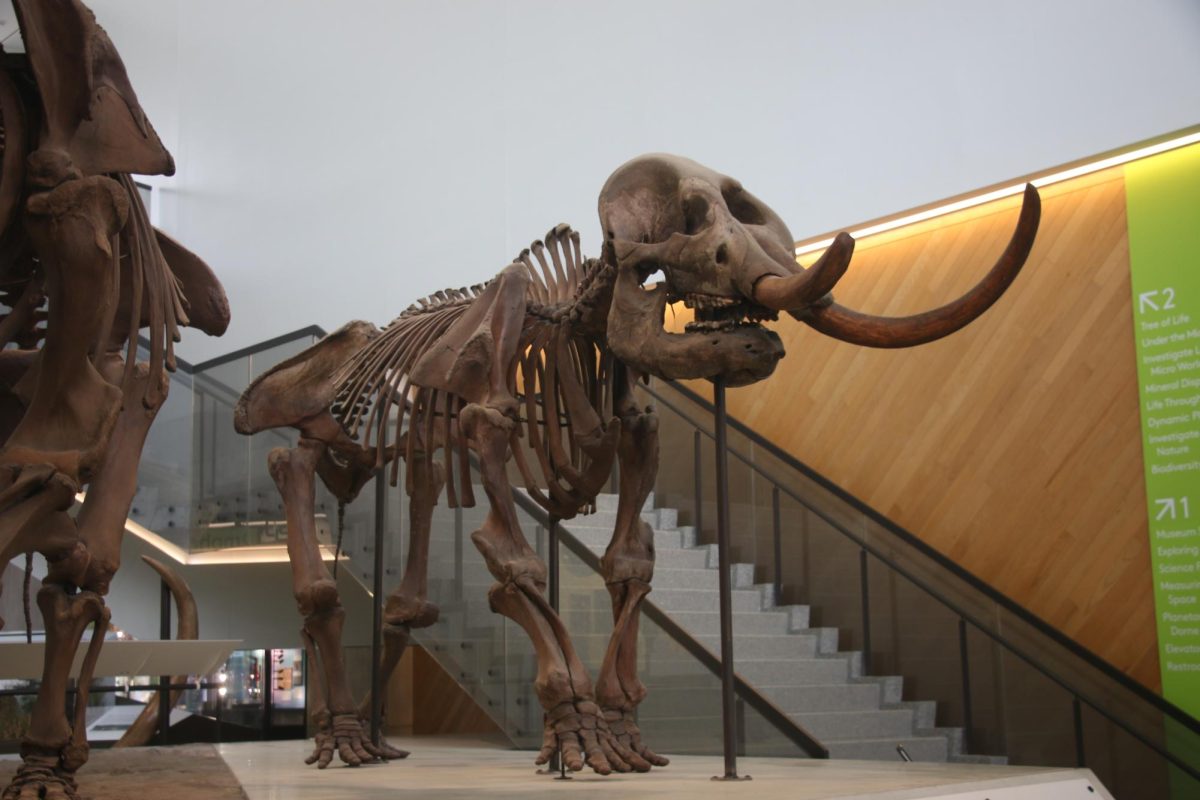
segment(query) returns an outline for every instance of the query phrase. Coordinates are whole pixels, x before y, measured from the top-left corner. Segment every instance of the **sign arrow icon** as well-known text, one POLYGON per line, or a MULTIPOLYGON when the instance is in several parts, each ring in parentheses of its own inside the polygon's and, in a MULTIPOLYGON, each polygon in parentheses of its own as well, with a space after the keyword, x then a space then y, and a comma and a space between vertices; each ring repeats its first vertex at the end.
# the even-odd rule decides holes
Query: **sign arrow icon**
POLYGON ((1156 290, 1139 294, 1139 312, 1145 312, 1148 306, 1152 310, 1160 310, 1158 305, 1151 299, 1159 293, 1156 290))

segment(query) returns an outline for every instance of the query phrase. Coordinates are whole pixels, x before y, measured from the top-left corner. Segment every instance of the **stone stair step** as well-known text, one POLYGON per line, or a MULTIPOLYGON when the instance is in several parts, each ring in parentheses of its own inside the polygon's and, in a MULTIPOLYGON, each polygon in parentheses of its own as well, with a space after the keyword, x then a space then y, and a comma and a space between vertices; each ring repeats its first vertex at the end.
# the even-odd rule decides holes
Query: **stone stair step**
MULTIPOLYGON (((652 602, 664 611, 670 613, 682 611, 717 611, 719 607, 719 599, 717 590, 669 589, 653 590, 652 602)), ((763 608, 762 592, 746 589, 738 589, 731 592, 732 608, 736 611, 757 611, 763 608)))
MULTIPOLYGON (((653 590, 679 588, 707 589, 715 591, 719 589, 719 570, 706 567, 698 568, 679 568, 666 559, 662 559, 655 568, 652 584, 653 590)), ((733 564, 730 569, 733 588, 754 588, 754 566, 749 564, 733 564)))
POLYGON ((878 710, 882 704, 882 689, 880 684, 854 683, 832 683, 795 686, 756 686, 759 692, 771 700, 785 713, 794 714, 814 712, 860 710, 878 710))
POLYGON ((868 738, 909 737, 913 736, 913 712, 908 709, 878 709, 867 711, 807 711, 788 715, 828 746, 835 742, 868 738))
MULTIPOLYGON (((733 629, 736 636, 741 634, 758 635, 774 634, 785 635, 790 632, 791 617, 787 612, 767 611, 733 613, 733 629)), ((720 614, 715 611, 699 611, 697 612, 676 612, 671 614, 671 618, 687 631, 695 636, 720 636, 720 614)), ((653 600, 655 596, 652 591, 649 599, 653 600)))
POLYGON ((877 738, 827 743, 831 758, 890 761, 901 762, 902 760, 896 749, 897 745, 903 746, 911 759, 918 762, 944 762, 948 760, 949 750, 947 738, 939 736, 917 737, 877 738))
POLYGON ((751 684, 757 687, 770 686, 799 686, 821 684, 843 683, 851 676, 853 667, 851 657, 820 657, 808 659, 747 659, 735 660, 735 671, 751 684))
MULTIPOLYGON (((782 636, 738 634, 735 629, 733 644, 735 663, 740 659, 773 658, 814 658, 817 654, 818 637, 795 634, 782 636)), ((704 636, 695 638, 717 656, 720 652, 720 638, 716 636, 704 636)))

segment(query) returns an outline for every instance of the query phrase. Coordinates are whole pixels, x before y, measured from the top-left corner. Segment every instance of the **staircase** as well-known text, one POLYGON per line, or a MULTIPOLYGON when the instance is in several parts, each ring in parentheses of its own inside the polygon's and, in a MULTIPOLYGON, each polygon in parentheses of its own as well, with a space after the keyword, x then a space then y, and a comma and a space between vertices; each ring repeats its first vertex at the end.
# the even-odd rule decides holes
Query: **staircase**
MULTIPOLYGON (((898 745, 915 761, 963 760, 961 729, 935 727, 935 702, 902 700, 903 677, 862 675, 860 652, 839 652, 836 628, 810 628, 808 606, 775 606, 773 586, 754 584, 753 564, 732 565, 735 669, 750 684, 829 748, 832 758, 899 760, 898 745)), ((678 527, 674 508, 648 511, 642 516, 655 530, 656 563, 653 590, 647 601, 656 605, 715 654, 720 655, 717 545, 697 545, 691 526, 678 527)), ((562 524, 597 555, 603 554, 611 535, 616 506, 615 494, 598 498, 598 513, 562 524)), ((695 723, 696 693, 693 688, 650 684, 651 698, 646 701, 656 719, 674 713, 680 727, 695 723)))

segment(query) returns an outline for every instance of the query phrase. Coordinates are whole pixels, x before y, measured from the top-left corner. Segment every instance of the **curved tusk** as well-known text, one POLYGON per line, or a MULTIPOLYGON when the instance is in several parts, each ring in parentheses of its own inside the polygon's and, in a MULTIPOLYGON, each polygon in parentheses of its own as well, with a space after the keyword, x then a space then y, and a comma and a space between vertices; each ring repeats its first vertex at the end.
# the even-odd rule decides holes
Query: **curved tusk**
POLYGON ((898 348, 919 345, 947 336, 973 321, 1001 297, 1023 267, 1034 242, 1040 219, 1040 196, 1032 184, 1027 183, 1018 224, 1006 249, 994 266, 974 288, 956 300, 933 310, 906 317, 885 317, 862 314, 834 303, 826 307, 814 307, 803 321, 824 334, 849 343, 880 348, 898 348))
MULTIPOLYGON (((178 627, 176 640, 194 640, 198 638, 198 612, 194 596, 184 579, 170 567, 153 558, 143 555, 142 559, 161 576, 173 596, 178 612, 178 627)), ((159 703, 153 699, 143 709, 137 718, 113 747, 120 748, 147 745, 158 728, 159 703)), ((174 708, 183 691, 177 689, 168 691, 168 709, 174 708)), ((172 684, 184 683, 187 676, 171 676, 172 684)))
POLYGON ((837 235, 833 242, 811 267, 786 277, 767 275, 759 279, 754 286, 754 302, 767 308, 778 311, 788 311, 804 309, 829 293, 848 268, 855 246, 855 240, 848 233, 842 232, 837 235))
POLYGON ((178 615, 178 622, 176 640, 194 640, 198 638, 198 614, 196 601, 186 581, 170 567, 152 557, 143 555, 141 559, 159 574, 168 587, 176 604, 178 615))

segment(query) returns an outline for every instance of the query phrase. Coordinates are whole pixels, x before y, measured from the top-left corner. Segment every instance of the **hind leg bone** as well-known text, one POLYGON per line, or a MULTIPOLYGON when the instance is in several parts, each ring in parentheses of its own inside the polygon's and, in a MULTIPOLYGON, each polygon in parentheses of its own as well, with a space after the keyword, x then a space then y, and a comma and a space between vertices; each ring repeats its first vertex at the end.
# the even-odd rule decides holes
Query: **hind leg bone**
POLYGON ((331 762, 334 751, 347 765, 356 766, 373 761, 379 753, 363 733, 361 721, 349 691, 341 645, 342 630, 345 616, 336 584, 324 564, 318 543, 314 518, 315 474, 316 465, 326 446, 317 440, 302 437, 298 446, 291 449, 277 448, 268 455, 270 471, 284 501, 287 523, 287 546, 293 574, 293 592, 304 621, 305 638, 314 645, 319 658, 329 719, 320 721, 324 726, 316 738, 316 748, 308 763, 316 761, 322 769, 331 762))

